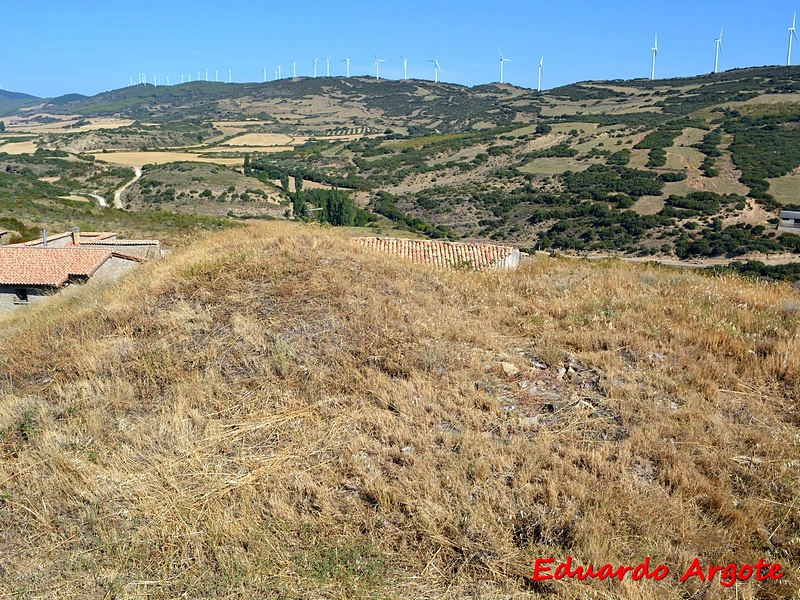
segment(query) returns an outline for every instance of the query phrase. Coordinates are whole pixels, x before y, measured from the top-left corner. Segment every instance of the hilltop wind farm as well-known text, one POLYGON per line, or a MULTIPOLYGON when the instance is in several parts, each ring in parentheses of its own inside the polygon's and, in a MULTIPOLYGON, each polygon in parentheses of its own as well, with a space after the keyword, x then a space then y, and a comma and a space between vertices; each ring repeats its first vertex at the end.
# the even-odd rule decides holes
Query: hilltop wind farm
POLYGON ((0 596, 12 598, 537 599, 795 599, 800 581, 800 67, 792 64, 797 10, 787 1, 756 7, 726 3, 578 3, 556 5, 417 2, 353 11, 341 4, 298 0, 282 12, 249 3, 142 3, 134 7, 54 3, 15 7, 14 23, 5 29, 0 94, 0 596))

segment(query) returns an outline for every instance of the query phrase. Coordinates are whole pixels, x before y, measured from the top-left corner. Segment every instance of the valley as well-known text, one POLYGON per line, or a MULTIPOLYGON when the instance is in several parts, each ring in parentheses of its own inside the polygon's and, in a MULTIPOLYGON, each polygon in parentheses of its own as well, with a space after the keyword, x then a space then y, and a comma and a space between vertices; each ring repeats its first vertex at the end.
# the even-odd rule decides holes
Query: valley
MULTIPOLYGON (((120 202, 130 213, 154 208, 174 214, 218 219, 257 218, 293 218, 294 178, 340 189, 385 229, 400 228, 454 240, 501 241, 529 250, 643 256, 662 261, 758 259, 800 251, 798 235, 774 230, 780 209, 796 205, 799 188, 792 176, 800 161, 792 152, 800 119, 800 72, 794 68, 755 68, 676 80, 579 83, 541 93, 499 84, 470 87, 424 81, 376 81, 365 78, 303 78, 258 84, 194 83, 168 87, 134 86, 96 96, 40 103, 14 110, 0 139, 7 174, 24 170, 31 159, 45 165, 47 155, 69 163, 92 161, 94 181, 65 185, 58 195, 108 194, 120 167, 141 168, 145 176, 123 192, 120 202), (282 174, 291 180, 286 189, 280 184, 282 174), (773 151, 780 144, 780 161, 773 151)), ((31 227, 43 213, 14 208, 15 216, 31 227)), ((47 176, 69 180, 52 159, 47 176)), ((0 212, 11 218, 11 209, 0 196, 0 212)), ((31 197, 32 201, 59 203, 59 199, 31 197)))

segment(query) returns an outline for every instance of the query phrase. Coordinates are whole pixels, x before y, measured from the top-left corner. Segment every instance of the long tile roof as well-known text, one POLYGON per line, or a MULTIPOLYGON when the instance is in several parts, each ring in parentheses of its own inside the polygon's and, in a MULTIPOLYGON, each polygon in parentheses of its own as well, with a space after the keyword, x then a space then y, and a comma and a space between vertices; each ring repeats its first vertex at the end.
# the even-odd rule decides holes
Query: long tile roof
POLYGON ((72 276, 89 277, 112 256, 111 250, 95 248, 77 248, 1 247, 0 252, 0 285, 23 285, 60 287, 72 276))
POLYGON ((160 241, 156 240, 140 240, 128 239, 106 240, 98 240, 90 239, 85 241, 82 237, 80 246, 151 246, 160 245, 160 241))
MULTIPOLYGON (((81 241, 92 242, 97 242, 112 239, 118 234, 114 232, 80 232, 81 241)), ((72 232, 63 232, 58 234, 48 234, 47 239, 48 243, 53 243, 72 236, 72 232)), ((43 247, 43 241, 41 237, 25 242, 9 245, 12 246, 24 246, 43 247)))
POLYGON ((481 271, 515 267, 514 254, 518 257, 519 251, 511 247, 477 243, 462 243, 412 239, 360 237, 354 239, 359 243, 374 250, 390 254, 417 263, 433 265, 442 268, 467 268, 481 271))

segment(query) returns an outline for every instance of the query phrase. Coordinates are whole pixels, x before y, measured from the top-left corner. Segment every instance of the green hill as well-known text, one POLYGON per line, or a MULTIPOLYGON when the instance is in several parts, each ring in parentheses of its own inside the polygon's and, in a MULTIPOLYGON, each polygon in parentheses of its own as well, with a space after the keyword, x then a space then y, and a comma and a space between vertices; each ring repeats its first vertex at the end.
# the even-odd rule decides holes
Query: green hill
MULTIPOLYGON (((130 167, 169 162, 216 161, 254 179, 252 188, 275 200, 271 205, 248 206, 240 201, 239 190, 228 191, 204 175, 188 181, 166 168, 163 179, 142 179, 127 191, 131 210, 155 204, 170 212, 241 216, 292 215, 274 206, 304 203, 281 179, 344 189, 355 203, 374 214, 382 226, 404 228, 420 234, 468 240, 496 240, 535 250, 623 254, 660 260, 726 261, 743 258, 786 262, 800 253, 800 236, 775 229, 780 208, 800 203, 800 67, 759 67, 688 78, 649 80, 580 82, 540 93, 508 85, 463 86, 419 80, 401 81, 332 77, 286 79, 260 84, 189 83, 173 86, 140 85, 44 105, 45 116, 25 111, 32 142, 42 150, 64 152, 79 159, 91 153, 98 162, 130 167), (44 131, 35 127, 55 119, 44 131)), ((10 188, 0 190, 0 214, 35 221, 37 212, 10 214, 10 188)), ((12 156, 4 159, 11 173, 21 173, 30 159, 12 156)), ((84 191, 87 178, 65 179, 65 186, 84 191)))
POLYGON ((5 90, 0 90, 0 117, 8 116, 16 113, 20 108, 34 104, 42 99, 28 94, 16 92, 12 92, 5 90))

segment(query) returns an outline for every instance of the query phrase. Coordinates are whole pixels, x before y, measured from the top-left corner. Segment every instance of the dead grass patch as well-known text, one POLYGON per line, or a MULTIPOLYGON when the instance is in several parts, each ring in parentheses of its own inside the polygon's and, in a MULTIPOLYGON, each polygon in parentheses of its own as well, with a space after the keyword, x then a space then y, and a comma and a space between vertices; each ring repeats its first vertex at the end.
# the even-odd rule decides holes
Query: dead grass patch
POLYGON ((450 272, 397 262, 351 245, 336 232, 271 222, 209 237, 95 295, 76 288, 36 310, 2 319, 0 429, 5 435, 0 458, 0 590, 9 595, 310 598, 337 597, 529 597, 526 581, 536 557, 572 555, 582 563, 636 564, 646 556, 669 565, 674 572, 662 583, 560 581, 533 591, 555 597, 731 597, 725 587, 680 585, 677 574, 697 555, 705 563, 779 560, 788 574, 784 585, 748 582, 738 589, 746 597, 791 597, 800 563, 797 463, 800 313, 785 308, 797 300, 789 286, 716 278, 656 266, 538 258, 514 273, 450 272))

